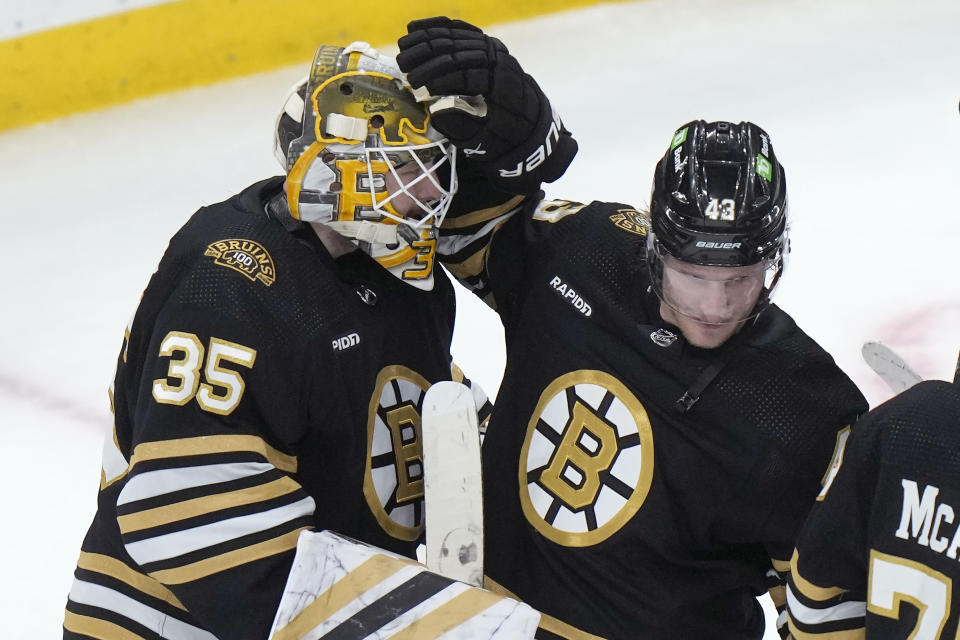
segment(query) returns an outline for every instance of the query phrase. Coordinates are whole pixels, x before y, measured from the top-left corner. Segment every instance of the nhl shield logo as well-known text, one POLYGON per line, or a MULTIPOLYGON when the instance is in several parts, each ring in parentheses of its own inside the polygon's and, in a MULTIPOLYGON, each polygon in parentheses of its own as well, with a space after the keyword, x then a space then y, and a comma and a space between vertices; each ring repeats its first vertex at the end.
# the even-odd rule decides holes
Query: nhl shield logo
POLYGON ((383 369, 378 376, 369 407, 367 438, 367 457, 364 484, 364 494, 370 509, 381 526, 389 535, 400 540, 413 541, 421 535, 424 525, 424 485, 421 416, 423 397, 430 384, 424 377, 400 365, 393 365, 383 369))
POLYGON ((650 339, 658 346, 666 348, 672 345, 678 339, 677 335, 670 331, 662 328, 650 333, 650 339))
POLYGON ((528 522, 550 541, 566 546, 582 547, 600 543, 616 532, 633 517, 646 499, 653 477, 654 455, 652 430, 644 405, 618 380, 605 372, 582 370, 562 375, 544 390, 529 423, 520 458, 519 481, 521 505, 528 522))

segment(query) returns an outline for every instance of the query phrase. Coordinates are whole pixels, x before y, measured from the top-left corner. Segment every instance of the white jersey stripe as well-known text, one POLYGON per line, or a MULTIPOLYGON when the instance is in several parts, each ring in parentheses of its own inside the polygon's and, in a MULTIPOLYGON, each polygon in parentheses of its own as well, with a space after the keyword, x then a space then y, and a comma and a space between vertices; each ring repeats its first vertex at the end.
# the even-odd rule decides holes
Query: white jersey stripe
POLYGON ((788 612, 785 607, 778 616, 776 622, 776 627, 779 629, 783 629, 788 623, 788 612))
POLYGON ((129 480, 118 497, 117 504, 120 505, 180 490, 235 480, 265 472, 275 468, 271 463, 245 462, 243 463, 228 463, 152 471, 136 475, 129 480))
POLYGON ((126 550, 135 561, 141 565, 171 558, 272 528, 302 516, 311 515, 315 509, 315 503, 312 497, 305 497, 300 501, 265 511, 232 518, 185 530, 158 536, 125 545, 126 550))
POLYGON ((503 221, 516 213, 516 208, 507 213, 489 221, 485 224, 480 229, 469 235, 463 234, 442 236, 438 242, 438 252, 442 255, 452 255, 458 252, 479 238, 487 236, 493 228, 502 223, 503 221))
POLYGON ((181 621, 151 607, 115 590, 86 581, 74 580, 69 596, 70 600, 77 603, 109 610, 125 617, 161 635, 162 638, 169 640, 217 640, 215 636, 204 630, 181 621))
POLYGON ((786 596, 789 612, 791 617, 798 622, 808 625, 813 625, 850 619, 864 618, 866 611, 866 603, 862 601, 850 601, 824 608, 812 608, 805 605, 798 600, 788 584, 786 596))

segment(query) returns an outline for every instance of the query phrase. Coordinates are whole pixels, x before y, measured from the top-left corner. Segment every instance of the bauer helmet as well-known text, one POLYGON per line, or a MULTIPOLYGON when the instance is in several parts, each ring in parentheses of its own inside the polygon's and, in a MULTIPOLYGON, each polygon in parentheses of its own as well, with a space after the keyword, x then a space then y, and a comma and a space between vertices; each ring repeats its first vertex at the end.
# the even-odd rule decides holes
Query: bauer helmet
POLYGON ((307 78, 292 89, 277 120, 275 130, 275 154, 287 173, 287 201, 291 217, 305 222, 322 223, 351 239, 397 277, 423 288, 430 288, 436 245, 436 231, 444 217, 456 189, 455 148, 431 126, 428 105, 417 101, 392 57, 382 55, 365 42, 355 42, 345 47, 325 45, 318 47, 307 78), (396 209, 403 200, 406 215, 396 209))
POLYGON ((647 262, 654 290, 661 299, 679 313, 710 323, 738 322, 756 315, 765 307, 784 270, 789 249, 785 174, 774 153, 768 134, 753 123, 706 122, 699 120, 686 124, 675 132, 669 148, 656 167, 650 206, 651 228, 647 238, 647 262), (696 297, 718 281, 727 290, 723 293, 731 298, 728 313, 711 319, 698 318, 696 297), (664 289, 664 279, 672 277, 682 285, 673 289, 687 291, 687 300, 664 289), (712 270, 699 267, 728 267, 733 269, 712 270), (710 274, 725 272, 714 279, 710 274))

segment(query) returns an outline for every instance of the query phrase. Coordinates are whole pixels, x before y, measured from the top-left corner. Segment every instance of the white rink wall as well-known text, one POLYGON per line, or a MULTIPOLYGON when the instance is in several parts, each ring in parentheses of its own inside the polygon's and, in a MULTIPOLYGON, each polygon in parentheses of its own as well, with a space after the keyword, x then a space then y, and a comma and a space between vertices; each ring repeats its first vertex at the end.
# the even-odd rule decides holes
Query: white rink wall
MULTIPOLYGON (((605 199, 645 206, 654 166, 676 127, 695 118, 755 121, 768 131, 788 175, 794 252, 777 301, 837 359, 875 405, 890 394, 859 359, 861 342, 880 338, 898 350, 926 377, 948 378, 960 344, 960 271, 955 256, 960 239, 956 149, 960 147, 960 117, 957 113, 960 7, 956 0, 741 0, 651 0, 595 7, 492 28, 547 91, 582 147, 568 175, 546 189, 548 196, 578 200, 605 199)), ((4 513, 0 547, 7 551, 0 605, 5 638, 56 638, 81 539, 95 508, 101 442, 111 425, 106 394, 125 325, 170 236, 197 207, 222 200, 253 181, 280 172, 271 154, 271 128, 285 91, 304 71, 297 66, 0 134, 0 203, 5 232, 0 238, 5 277, 0 278, 0 437, 6 461, 0 492, 4 513)), ((498 319, 480 303, 463 296, 453 354, 466 372, 494 394, 504 362, 498 319)), ((61 8, 73 3, 42 0, 36 4, 61 8)))

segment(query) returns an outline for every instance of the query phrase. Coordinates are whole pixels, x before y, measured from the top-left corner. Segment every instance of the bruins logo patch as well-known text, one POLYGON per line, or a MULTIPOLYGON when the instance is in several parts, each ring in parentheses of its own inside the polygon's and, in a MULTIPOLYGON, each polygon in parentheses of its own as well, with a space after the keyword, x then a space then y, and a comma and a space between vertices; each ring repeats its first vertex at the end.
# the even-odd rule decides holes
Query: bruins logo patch
POLYGON ((646 236, 650 224, 648 216, 632 209, 621 209, 609 219, 619 228, 631 233, 639 235, 646 236))
POLYGON ((382 528, 392 537, 407 541, 414 541, 421 535, 424 525, 424 490, 421 415, 423 397, 430 383, 420 375, 402 366, 394 365, 383 369, 378 376, 370 402, 367 435, 367 455, 364 492, 368 505, 382 528))
POLYGON ((273 259, 264 247, 255 241, 243 239, 225 239, 213 243, 208 246, 204 255, 209 257, 213 257, 215 264, 229 268, 241 273, 252 281, 259 281, 269 287, 276 279, 276 273, 273 259))
POLYGON ((619 380, 601 371, 581 370, 566 374, 552 382, 543 393, 528 426, 520 458, 519 476, 520 498, 525 518, 546 538, 561 545, 578 547, 594 545, 608 538, 630 520, 644 502, 652 482, 654 459, 652 430, 645 408, 619 380))

